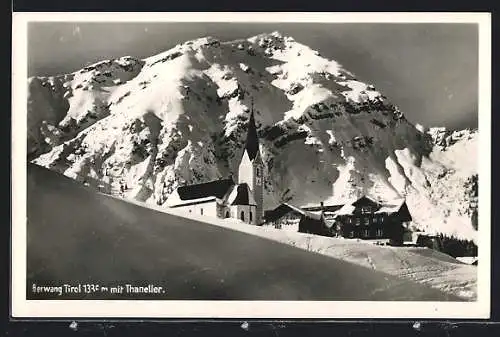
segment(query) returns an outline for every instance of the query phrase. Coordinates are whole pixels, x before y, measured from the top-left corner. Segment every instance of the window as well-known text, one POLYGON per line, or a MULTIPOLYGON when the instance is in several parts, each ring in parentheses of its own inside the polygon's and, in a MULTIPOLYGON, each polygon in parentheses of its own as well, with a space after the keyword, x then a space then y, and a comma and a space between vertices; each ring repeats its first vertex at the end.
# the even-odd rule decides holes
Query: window
POLYGON ((382 237, 383 235, 383 230, 381 229, 377 229, 376 234, 377 237, 382 237))
POLYGON ((249 217, 249 221, 252 222, 252 213, 250 210, 249 217))
POLYGON ((200 214, 203 215, 203 208, 200 209, 200 214))
POLYGON ((244 212, 245 211, 241 211, 240 215, 240 219, 243 221, 245 221, 244 212))
POLYGON ((378 222, 378 216, 374 216, 373 218, 373 222, 376 223, 378 222))
POLYGON ((260 168, 258 167, 256 167, 256 176, 259 177, 260 177, 260 168))
POLYGON ((365 226, 368 226, 370 223, 370 219, 367 217, 366 217, 362 220, 365 220, 363 222, 365 226))
POLYGON ((225 217, 228 218, 230 217, 230 215, 229 211, 226 211, 225 217))
POLYGON ((369 206, 363 206, 361 210, 362 213, 365 214, 370 213, 371 211, 371 207, 369 206))
POLYGON ((360 218, 356 218, 355 221, 356 226, 359 226, 360 224, 360 218))
POLYGON ((349 237, 352 238, 354 237, 354 231, 350 231, 349 233, 349 237))
POLYGON ((370 235, 370 231, 366 229, 363 231, 364 238, 365 237, 369 237, 370 235))

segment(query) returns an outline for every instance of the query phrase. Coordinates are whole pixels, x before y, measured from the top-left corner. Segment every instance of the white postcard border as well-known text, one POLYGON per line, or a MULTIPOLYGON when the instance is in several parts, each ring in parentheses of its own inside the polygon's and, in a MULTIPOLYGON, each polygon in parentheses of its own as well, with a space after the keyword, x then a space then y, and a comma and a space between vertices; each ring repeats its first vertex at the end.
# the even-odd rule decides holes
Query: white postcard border
POLYGON ((491 13, 267 13, 28 13, 15 12, 13 16, 12 55, 12 184, 11 188, 12 204, 12 251, 11 316, 18 318, 25 317, 56 318, 77 317, 100 318, 116 317, 129 318, 351 318, 489 318, 490 310, 491 263, 490 259, 491 241, 490 206, 491 139, 491 13), (479 233, 478 297, 476 302, 404 302, 320 301, 175 301, 153 300, 149 301, 129 300, 26 300, 26 183, 27 67, 27 24, 34 21, 43 22, 216 22, 282 22, 376 23, 473 23, 479 25, 479 146, 481 150, 479 154, 479 233))

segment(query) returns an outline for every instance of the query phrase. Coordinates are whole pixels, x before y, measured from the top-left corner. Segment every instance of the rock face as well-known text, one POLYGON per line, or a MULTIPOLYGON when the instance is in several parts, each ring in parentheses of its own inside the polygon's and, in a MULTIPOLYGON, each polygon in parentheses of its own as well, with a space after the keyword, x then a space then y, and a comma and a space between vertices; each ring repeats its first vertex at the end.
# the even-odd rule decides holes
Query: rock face
POLYGON ((267 209, 285 200, 300 205, 322 201, 335 202, 365 193, 384 199, 406 197, 417 227, 471 238, 475 236, 473 221, 477 208, 477 132, 473 130, 453 132, 438 128, 426 130, 407 121, 403 113, 372 85, 362 82, 336 62, 324 58, 317 52, 291 38, 276 32, 224 43, 209 37, 185 42, 163 53, 141 60, 129 57, 100 62, 70 74, 51 77, 36 77, 28 79, 28 158, 34 162, 86 183, 98 185, 107 192, 161 205, 178 184, 201 182, 236 175, 242 152, 247 122, 252 98, 266 173, 264 202, 267 209))

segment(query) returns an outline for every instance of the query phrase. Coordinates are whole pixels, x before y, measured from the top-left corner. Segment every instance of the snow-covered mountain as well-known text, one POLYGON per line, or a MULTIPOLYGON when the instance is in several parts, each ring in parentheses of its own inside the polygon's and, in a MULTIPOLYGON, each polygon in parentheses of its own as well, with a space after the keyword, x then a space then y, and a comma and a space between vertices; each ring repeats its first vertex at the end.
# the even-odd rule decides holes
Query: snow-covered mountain
POLYGON ((265 206, 270 208, 285 200, 300 205, 320 202, 335 203, 365 193, 383 199, 406 198, 417 227, 474 239, 477 214, 477 130, 453 132, 440 128, 425 129, 406 120, 405 115, 371 84, 363 83, 335 61, 325 59, 317 52, 289 37, 274 32, 236 41, 222 42, 210 37, 184 42, 163 53, 141 60, 129 56, 97 63, 70 74, 47 77, 33 77, 28 79, 28 156, 30 160, 80 181, 98 185, 112 193, 120 193, 120 184, 126 185, 125 197, 161 205, 176 186, 236 175, 243 147, 249 108, 253 99, 262 152, 267 172, 265 206))

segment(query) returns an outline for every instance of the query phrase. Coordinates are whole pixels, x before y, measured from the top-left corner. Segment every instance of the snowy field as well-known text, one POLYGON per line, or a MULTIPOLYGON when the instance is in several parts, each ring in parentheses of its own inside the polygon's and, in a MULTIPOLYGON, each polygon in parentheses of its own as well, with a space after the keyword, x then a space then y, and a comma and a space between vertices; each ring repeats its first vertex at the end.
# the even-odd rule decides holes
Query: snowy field
POLYGON ((275 229, 271 227, 262 227, 252 226, 235 219, 221 219, 189 214, 180 210, 175 210, 128 200, 128 201, 167 213, 189 218, 215 225, 259 236, 290 245, 313 252, 337 258, 416 282, 456 295, 468 301, 474 301, 477 297, 477 267, 463 263, 450 256, 427 248, 413 247, 401 247, 379 246, 371 242, 355 239, 333 238, 309 234, 299 233, 290 229, 275 229))

